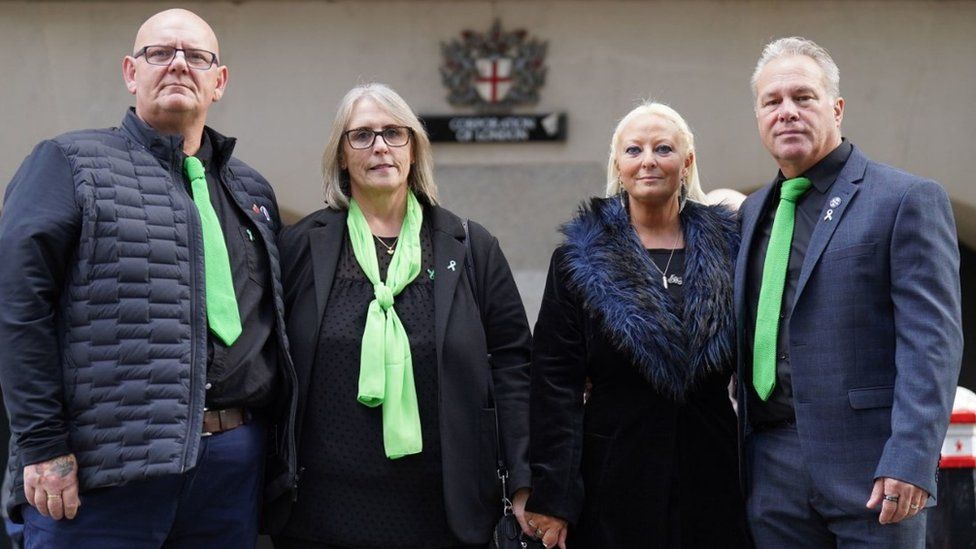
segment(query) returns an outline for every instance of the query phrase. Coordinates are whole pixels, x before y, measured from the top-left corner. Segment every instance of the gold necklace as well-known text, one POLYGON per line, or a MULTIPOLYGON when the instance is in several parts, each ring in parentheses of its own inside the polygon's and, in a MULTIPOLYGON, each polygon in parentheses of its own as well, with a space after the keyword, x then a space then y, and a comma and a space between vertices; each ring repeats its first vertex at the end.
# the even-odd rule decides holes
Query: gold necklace
POLYGON ((393 244, 391 245, 387 244, 383 239, 378 236, 374 234, 374 238, 386 249, 389 255, 393 255, 395 251, 396 246, 398 242, 398 236, 393 238, 393 244))

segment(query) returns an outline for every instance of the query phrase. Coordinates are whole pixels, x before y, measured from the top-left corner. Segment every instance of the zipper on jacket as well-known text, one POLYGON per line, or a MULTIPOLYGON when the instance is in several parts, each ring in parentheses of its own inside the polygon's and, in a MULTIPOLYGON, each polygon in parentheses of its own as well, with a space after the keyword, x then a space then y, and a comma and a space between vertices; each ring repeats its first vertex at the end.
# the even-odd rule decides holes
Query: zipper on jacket
POLYGON ((190 249, 190 336, 191 353, 190 358, 187 434, 186 438, 187 442, 184 446, 181 467, 181 473, 185 473, 189 469, 188 458, 192 437, 194 436, 192 419, 195 413, 196 376, 195 372, 197 360, 196 327, 196 309, 197 305, 196 290, 198 286, 197 271, 194 260, 196 256, 196 236, 199 217, 195 204, 186 189, 181 169, 174 169, 174 164, 178 164, 179 153, 170 166, 170 175, 175 186, 179 189, 180 195, 184 198, 187 211, 188 235, 188 245, 190 249))

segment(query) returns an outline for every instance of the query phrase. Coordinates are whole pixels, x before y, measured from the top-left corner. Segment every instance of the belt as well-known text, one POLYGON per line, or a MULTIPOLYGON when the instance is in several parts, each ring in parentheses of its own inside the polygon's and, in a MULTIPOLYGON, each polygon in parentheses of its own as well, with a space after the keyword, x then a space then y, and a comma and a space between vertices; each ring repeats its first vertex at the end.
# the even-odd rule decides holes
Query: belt
POLYGON ((247 420, 247 414, 244 408, 239 407, 216 410, 209 410, 205 409, 203 421, 203 431, 202 436, 208 436, 231 430, 245 424, 247 420))

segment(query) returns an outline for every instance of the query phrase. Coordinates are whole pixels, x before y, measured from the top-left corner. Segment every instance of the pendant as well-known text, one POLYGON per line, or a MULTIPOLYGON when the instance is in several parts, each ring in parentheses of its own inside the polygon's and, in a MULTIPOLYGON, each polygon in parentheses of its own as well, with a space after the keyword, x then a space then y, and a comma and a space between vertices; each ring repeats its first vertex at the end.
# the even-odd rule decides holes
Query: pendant
POLYGON ((392 248, 388 248, 387 251, 388 255, 393 255, 395 250, 392 248))
POLYGON ((668 285, 667 277, 664 275, 662 275, 662 283, 664 288, 667 289, 669 288, 669 283, 668 285))

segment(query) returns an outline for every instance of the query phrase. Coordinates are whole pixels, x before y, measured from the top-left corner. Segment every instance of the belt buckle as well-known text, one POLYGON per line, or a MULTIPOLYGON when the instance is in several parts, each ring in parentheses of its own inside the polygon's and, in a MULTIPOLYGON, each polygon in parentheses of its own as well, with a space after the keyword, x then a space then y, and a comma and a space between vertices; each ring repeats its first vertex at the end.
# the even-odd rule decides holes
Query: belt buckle
MULTIPOLYGON (((203 415, 202 428, 204 424, 205 426, 206 421, 206 417, 207 413, 210 410, 206 407, 204 407, 203 411, 203 415)), ((208 437, 213 435, 213 433, 211 432, 204 431, 201 433, 201 437, 208 437)))

